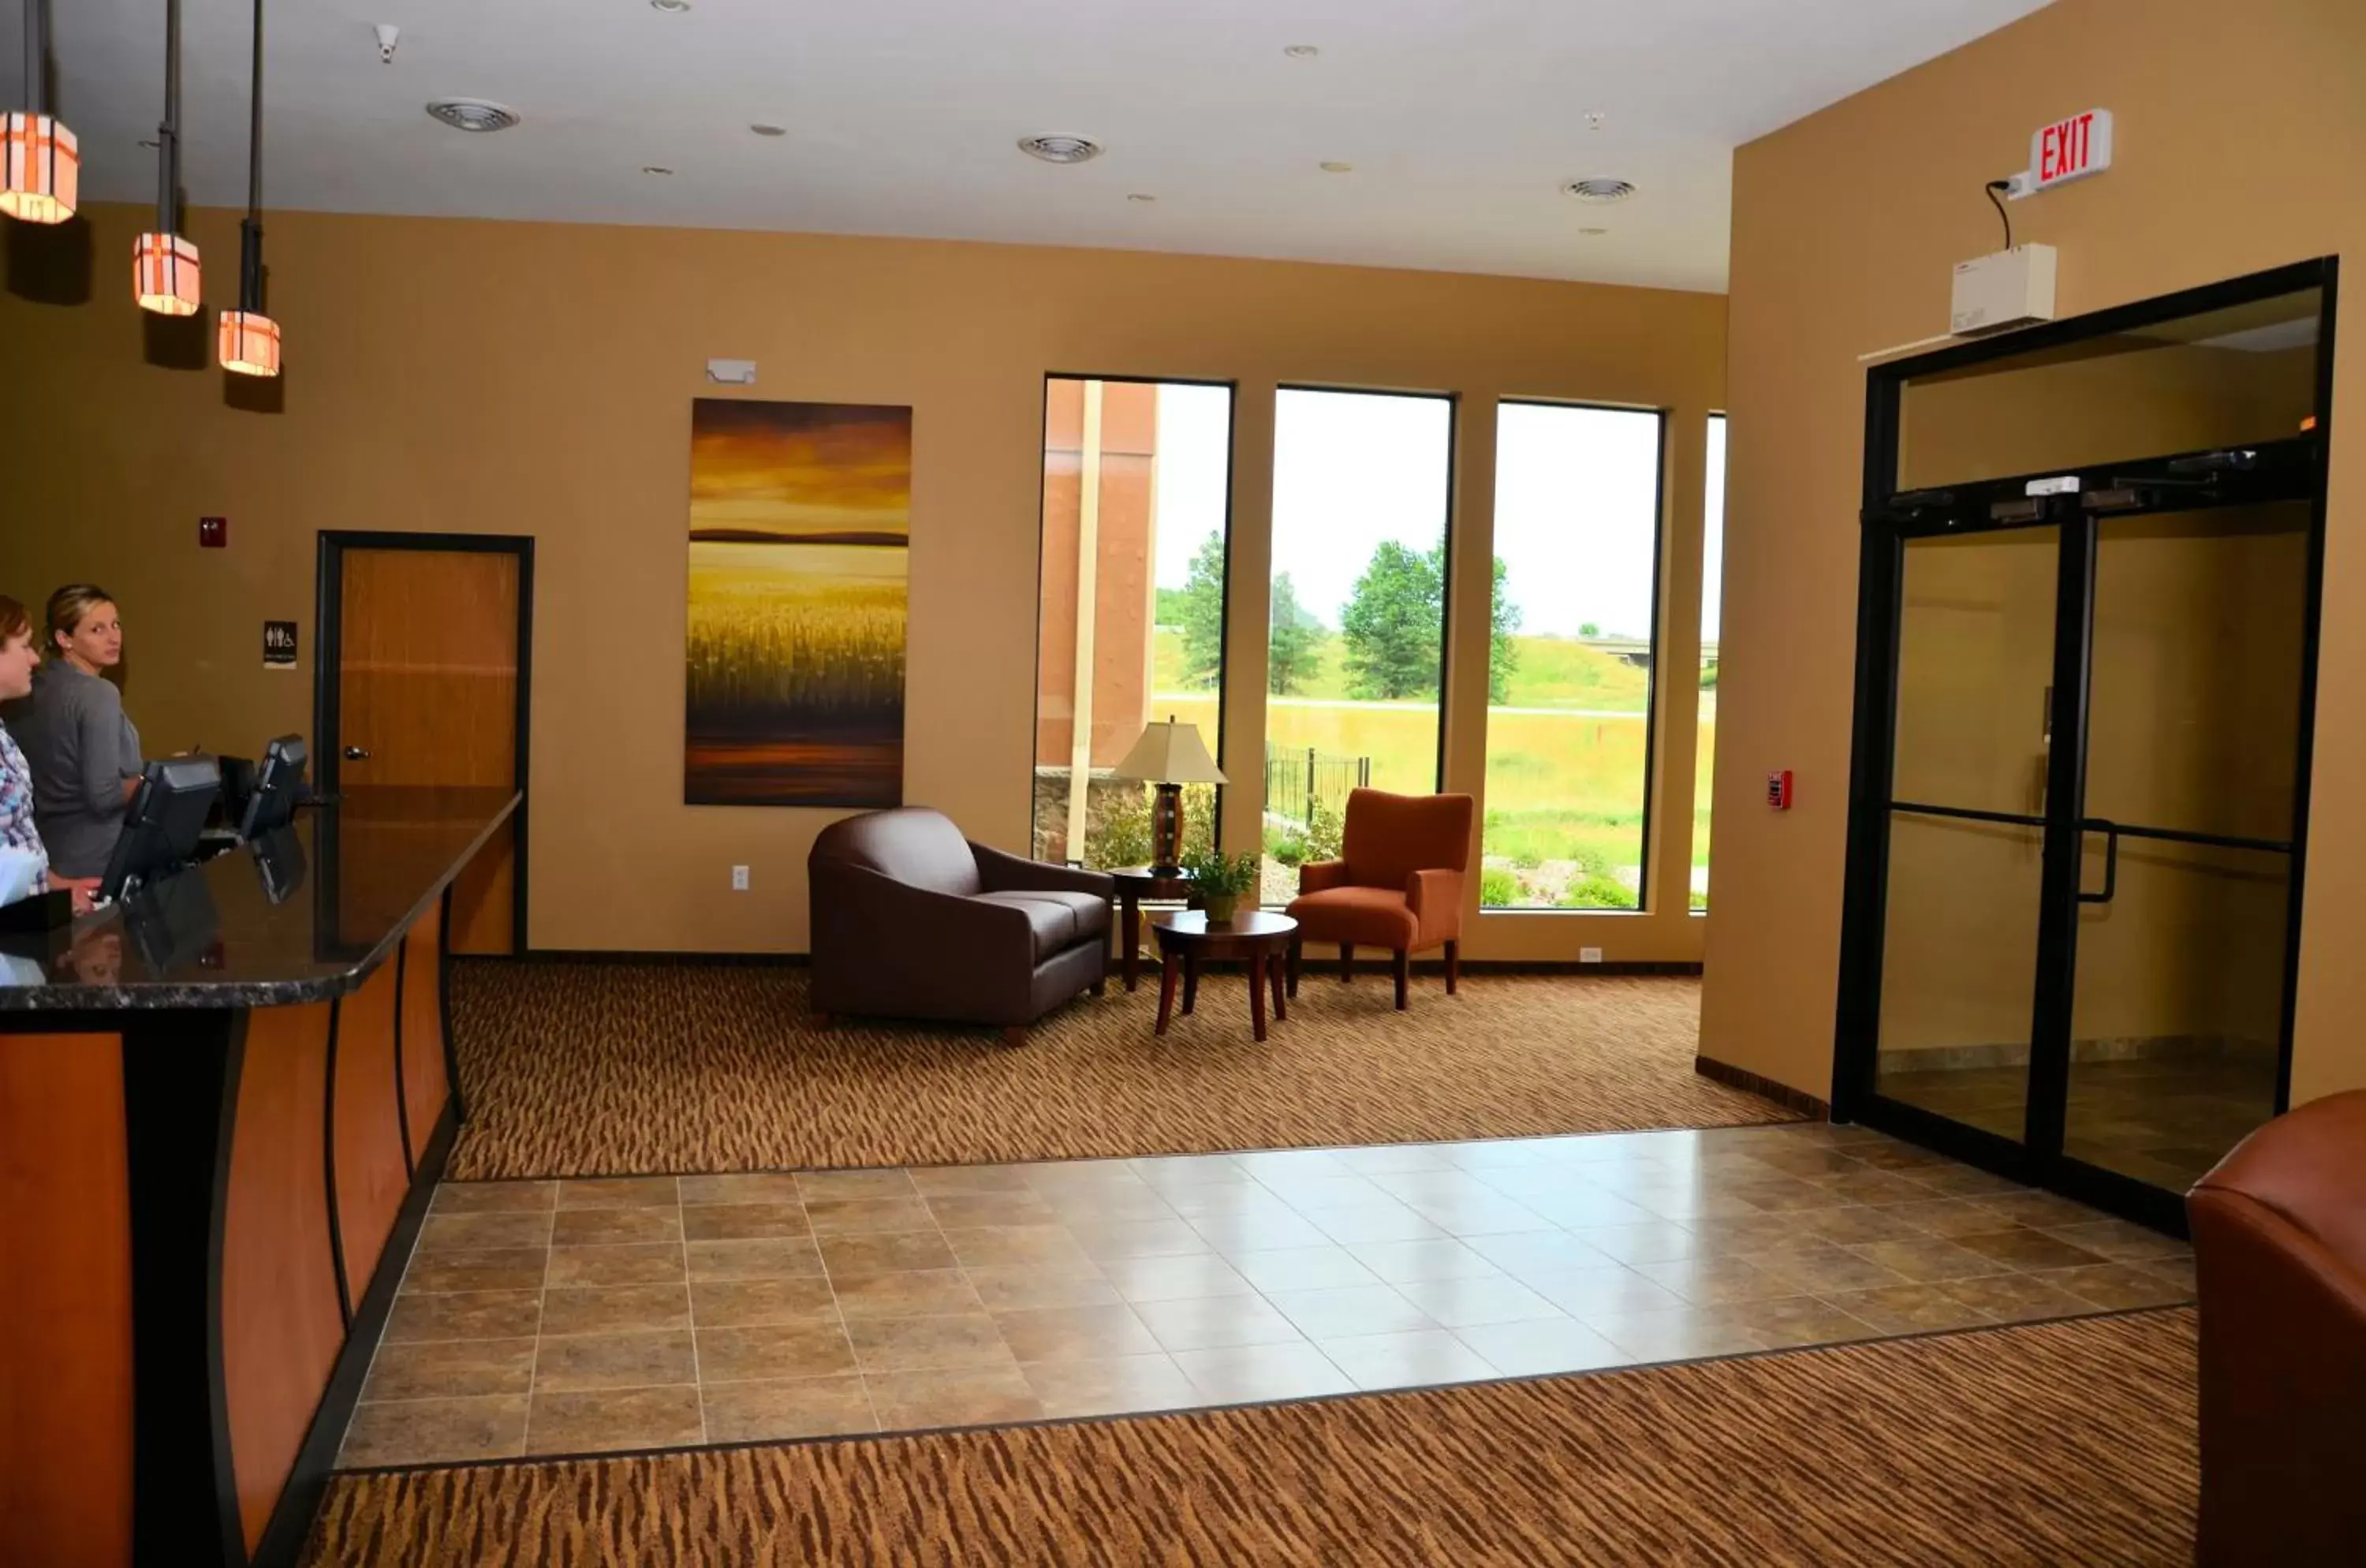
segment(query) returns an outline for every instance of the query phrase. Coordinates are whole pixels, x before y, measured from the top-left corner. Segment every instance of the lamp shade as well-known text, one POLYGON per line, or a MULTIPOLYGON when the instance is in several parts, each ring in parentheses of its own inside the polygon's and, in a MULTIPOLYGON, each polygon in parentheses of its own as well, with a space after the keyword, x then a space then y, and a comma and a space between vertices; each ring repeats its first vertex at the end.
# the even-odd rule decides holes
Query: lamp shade
POLYGON ((63 223, 74 214, 78 194, 79 146, 73 132, 48 114, 12 111, 0 120, 0 213, 26 221, 43 224, 63 223))
POLYGON ((1115 778, 1165 784, 1224 784, 1229 782, 1206 750, 1195 724, 1178 722, 1172 719, 1148 723, 1143 734, 1114 772, 1115 778))
POLYGON ((176 233, 145 232, 135 243, 135 292, 141 309, 169 316, 188 316, 199 310, 201 276, 198 249, 193 243, 176 233))
POLYGON ((257 311, 236 310, 221 312, 219 322, 218 344, 220 359, 224 370, 261 377, 276 377, 280 373, 281 334, 277 322, 257 311))

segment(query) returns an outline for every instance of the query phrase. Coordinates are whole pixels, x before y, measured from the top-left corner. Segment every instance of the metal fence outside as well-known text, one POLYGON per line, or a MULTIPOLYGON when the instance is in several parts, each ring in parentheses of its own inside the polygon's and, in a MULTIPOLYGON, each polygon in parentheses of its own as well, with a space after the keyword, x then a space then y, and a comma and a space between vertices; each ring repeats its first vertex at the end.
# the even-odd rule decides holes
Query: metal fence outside
POLYGON ((1371 757, 1322 756, 1315 749, 1282 750, 1268 744, 1266 750, 1264 799, 1267 815, 1310 825, 1317 800, 1339 813, 1351 788, 1369 786, 1371 757))

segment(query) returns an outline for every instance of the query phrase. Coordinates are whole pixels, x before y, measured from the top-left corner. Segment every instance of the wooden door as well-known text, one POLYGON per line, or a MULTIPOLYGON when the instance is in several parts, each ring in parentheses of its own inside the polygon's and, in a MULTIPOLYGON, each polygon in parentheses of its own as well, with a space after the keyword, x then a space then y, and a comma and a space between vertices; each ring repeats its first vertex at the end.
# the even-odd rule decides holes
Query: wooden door
MULTIPOLYGON (((348 546, 340 550, 338 664, 338 782, 344 791, 389 786, 511 786, 518 777, 522 558, 512 551, 348 546)), ((454 889, 451 952, 509 953, 518 945, 513 913, 517 859, 513 818, 465 871, 454 889)))

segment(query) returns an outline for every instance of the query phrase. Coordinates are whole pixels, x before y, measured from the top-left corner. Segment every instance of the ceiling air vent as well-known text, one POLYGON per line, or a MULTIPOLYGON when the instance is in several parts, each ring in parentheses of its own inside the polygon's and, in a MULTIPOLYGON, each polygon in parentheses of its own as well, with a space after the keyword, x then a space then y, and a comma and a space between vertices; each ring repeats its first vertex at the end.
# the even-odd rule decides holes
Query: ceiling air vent
POLYGON ((427 114, 442 123, 468 132, 483 133, 501 130, 519 125, 522 117, 514 110, 489 101, 471 99, 451 99, 431 102, 425 106, 427 114))
POLYGON ((1635 194, 1636 186, 1626 180, 1610 178, 1585 178, 1567 182, 1561 187, 1563 194, 1588 204, 1607 204, 1621 201, 1635 194))
POLYGON ((1024 138, 1017 143, 1021 151, 1040 160, 1058 164, 1082 164, 1101 155, 1104 150, 1099 144, 1086 137, 1062 134, 1049 134, 1024 138))

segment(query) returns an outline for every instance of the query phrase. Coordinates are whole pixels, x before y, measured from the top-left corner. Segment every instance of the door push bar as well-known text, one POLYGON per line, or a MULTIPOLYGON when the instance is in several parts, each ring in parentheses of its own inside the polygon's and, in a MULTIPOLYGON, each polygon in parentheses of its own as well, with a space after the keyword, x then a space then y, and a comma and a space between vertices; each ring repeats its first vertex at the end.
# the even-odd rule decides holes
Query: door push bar
POLYGON ((2090 893, 2081 887, 2077 895, 2079 903, 2108 904, 2115 897, 2118 849, 2120 839, 2120 826, 2110 819, 2090 818, 2080 820, 2081 833, 2098 831, 2106 834, 2106 852, 2104 883, 2101 891, 2090 893))

